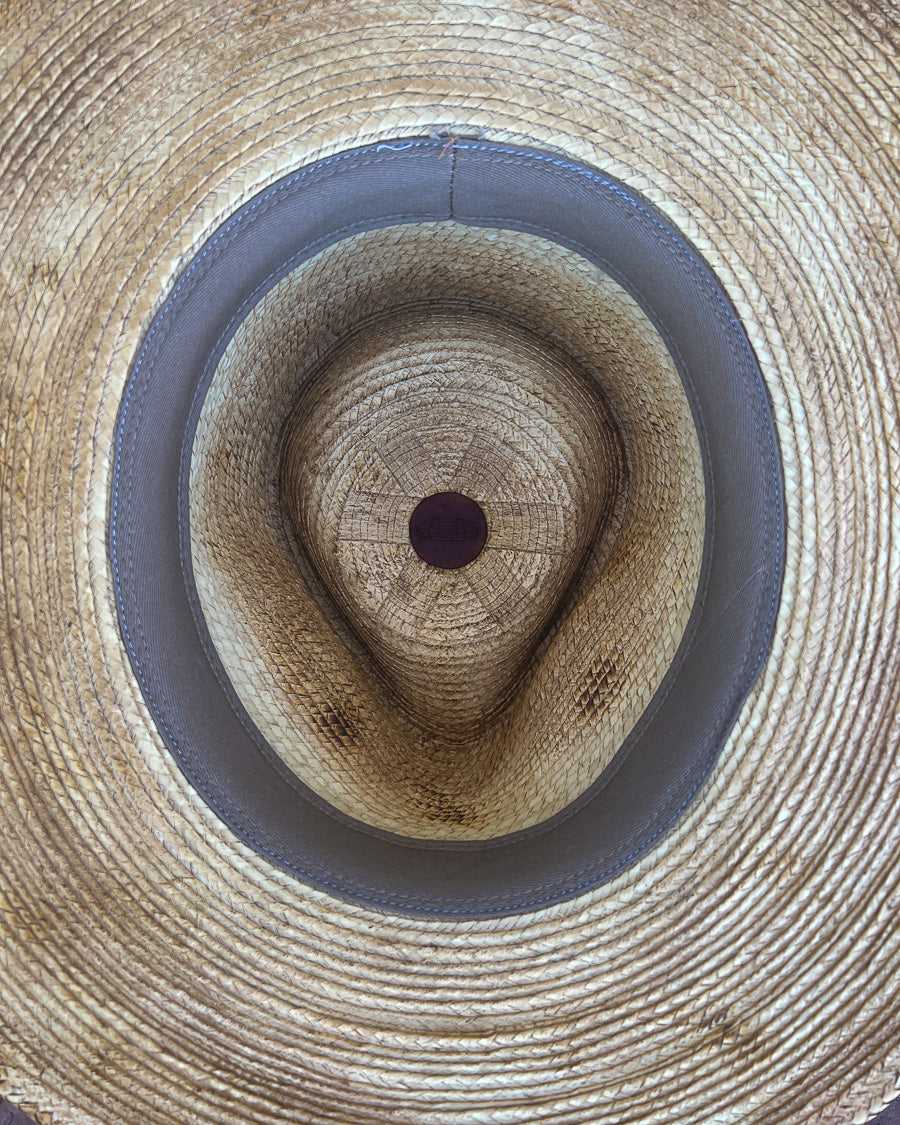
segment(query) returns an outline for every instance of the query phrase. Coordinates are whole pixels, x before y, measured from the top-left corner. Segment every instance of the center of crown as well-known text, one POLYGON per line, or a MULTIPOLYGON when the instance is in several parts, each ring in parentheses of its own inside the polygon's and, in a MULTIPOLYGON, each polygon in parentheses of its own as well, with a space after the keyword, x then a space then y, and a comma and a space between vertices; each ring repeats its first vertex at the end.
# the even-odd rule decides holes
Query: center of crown
POLYGON ((409 539, 418 556, 426 563, 444 569, 457 569, 473 561, 481 553, 487 538, 487 522, 484 512, 476 501, 458 492, 439 492, 424 498, 415 508, 409 521, 409 539))

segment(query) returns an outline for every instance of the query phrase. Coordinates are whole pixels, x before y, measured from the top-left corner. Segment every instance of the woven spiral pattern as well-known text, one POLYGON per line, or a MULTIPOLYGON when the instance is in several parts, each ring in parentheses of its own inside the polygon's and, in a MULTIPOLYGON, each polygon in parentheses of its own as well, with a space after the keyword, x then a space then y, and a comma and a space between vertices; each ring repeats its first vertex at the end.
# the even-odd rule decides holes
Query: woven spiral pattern
POLYGON ((0 1018, 0 1093, 40 1107, 58 1125, 191 1122, 446 1123, 797 1122, 837 1125, 870 1119, 900 1086, 898 747, 900 540, 898 129, 897 15, 877 2, 777 0, 767 6, 715 3, 369 4, 109 2, 19 3, 2 14, 0 332, 3 349, 0 540, 6 611, 0 638, 0 960, 5 1006, 0 1018), (691 238, 724 283, 751 337, 773 398, 787 483, 787 567, 777 634, 767 665, 705 790, 672 833, 621 877, 576 901, 531 914, 477 923, 384 917, 307 889, 241 846, 200 800, 168 756, 146 710, 117 629, 105 537, 112 436, 125 377, 152 314, 197 246, 243 201, 292 167, 354 144, 437 129, 534 144, 593 163, 645 193, 691 238))
POLYGON ((596 384, 527 330, 480 309, 446 304, 421 309, 400 307, 375 323, 362 326, 314 371, 288 425, 283 464, 284 500, 294 517, 298 535, 331 583, 348 619, 353 619, 413 716, 436 731, 461 738, 501 708, 596 535, 601 515, 612 508, 623 471, 621 444, 596 384), (418 500, 447 490, 473 497, 485 507, 491 541, 465 571, 424 566, 410 543, 410 519, 418 500))
POLYGON ((610 761, 653 695, 674 656, 693 604, 702 553, 705 511, 699 445, 683 387, 664 343, 631 297, 576 254, 529 235, 426 224, 371 232, 335 246, 285 278, 247 317, 218 366, 194 438, 190 493, 192 568, 212 641, 238 696, 269 743, 298 776, 339 808, 365 822, 408 836, 464 839, 497 836, 548 818, 580 795, 610 761), (408 540, 408 516, 421 497, 452 487, 485 503, 492 527, 480 560, 460 572, 442 572, 419 563, 408 540), (505 704, 498 720, 485 724, 483 715, 505 704), (421 305, 404 313, 412 293, 421 305))

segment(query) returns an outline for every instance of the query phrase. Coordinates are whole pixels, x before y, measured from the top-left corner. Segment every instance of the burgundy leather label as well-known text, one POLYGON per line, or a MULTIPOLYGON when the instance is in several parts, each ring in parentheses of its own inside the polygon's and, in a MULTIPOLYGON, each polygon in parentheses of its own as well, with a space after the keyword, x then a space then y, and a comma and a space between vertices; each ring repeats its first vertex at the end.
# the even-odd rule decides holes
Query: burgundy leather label
POLYGON ((418 504, 411 517, 409 528, 410 541, 419 557, 428 564, 444 569, 457 569, 471 562, 479 555, 485 544, 488 532, 486 517, 478 503, 465 495, 454 492, 440 492, 427 497, 418 504))

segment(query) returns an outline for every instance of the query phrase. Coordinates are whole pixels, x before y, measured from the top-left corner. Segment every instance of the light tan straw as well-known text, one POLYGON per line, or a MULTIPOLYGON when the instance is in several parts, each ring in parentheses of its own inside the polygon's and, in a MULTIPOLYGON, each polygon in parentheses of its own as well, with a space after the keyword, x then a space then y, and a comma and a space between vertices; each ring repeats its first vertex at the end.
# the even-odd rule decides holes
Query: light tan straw
MULTIPOLYGON (((53 1125, 255 1122, 357 1125, 728 1123, 867 1123, 900 1092, 900 745, 900 480, 898 14, 879 2, 591 3, 156 3, 27 0, 0 13, 0 247, 2 374, 0 541, 6 612, 0 643, 0 1093, 53 1125), (700 252, 736 307, 771 396, 785 480, 787 558, 772 649, 706 785, 669 833, 613 879, 563 903, 495 919, 417 917, 353 904, 290 875, 242 842, 183 775, 146 702, 119 627, 108 538, 116 425, 129 373, 152 319, 193 257, 238 208, 287 173, 367 143, 431 135, 472 137, 527 146, 613 175, 653 203, 700 252)), ((696 430, 667 352, 633 299, 570 252, 530 234, 435 225, 360 233, 350 247, 363 287, 341 282, 341 259, 327 249, 285 277, 245 319, 211 377, 189 463, 191 541, 202 608, 236 694, 288 770, 345 814, 408 835, 479 841, 537 823, 587 790, 637 720, 683 636, 700 565, 703 495, 696 430), (351 564, 363 534, 341 441, 381 439, 349 395, 377 372, 387 405, 399 364, 453 399, 454 379, 481 368, 476 398, 533 461, 547 570, 507 569, 525 586, 544 583, 545 606, 513 598, 496 613, 538 615, 472 640, 474 656, 419 674, 439 643, 381 600, 344 640, 364 653, 352 668, 332 643, 313 673, 297 664, 292 629, 323 627, 334 604, 367 605, 351 564), (604 729, 558 767, 547 754, 587 716, 579 647, 604 597, 622 624, 589 643, 621 643, 621 674, 604 729), (363 718, 357 741, 312 734, 310 700, 327 685, 363 718), (610 585, 610 565, 641 552, 656 584, 610 585), (494 713, 502 717, 461 773, 450 759, 494 713), (551 542, 560 510, 584 531, 557 556, 551 542), (312 348, 291 334, 289 309, 306 300, 312 348), (559 636, 544 637, 559 596, 573 599, 559 636), (452 801, 436 810, 422 796, 453 777, 452 801), (425 777, 404 767, 425 745, 433 750, 425 777), (443 248, 424 270, 426 234, 443 248), (523 667, 535 698, 515 699, 523 667), (642 407, 634 381, 653 389, 642 407)), ((376 528, 380 550, 400 533, 383 523, 376 528)))
POLYGON ((684 631, 699 570, 704 518, 699 446, 684 391, 665 346, 631 297, 573 253, 531 236, 446 225, 380 229, 333 248, 287 277, 249 316, 230 345, 208 392, 194 445, 191 496, 194 571, 207 622, 232 684, 266 739, 302 779, 341 810, 380 827, 416 837, 481 838, 526 827, 560 811, 602 771, 656 689, 684 631), (470 567, 421 574, 410 557, 407 522, 414 499, 449 487, 479 497, 486 478, 500 483, 487 507, 492 529, 490 544, 470 567), (328 641, 342 617, 353 621, 364 642, 348 649, 328 641), (374 670, 366 679, 355 670, 368 652, 393 688, 390 704, 374 670), (566 371, 551 349, 556 337, 586 368, 566 371), (328 583, 342 614, 315 598, 317 572, 328 583), (547 627, 564 592, 571 610, 548 637, 547 627), (344 339, 341 323, 363 323, 335 352, 318 340, 344 339), (530 310, 529 329, 509 321, 504 307, 530 310), (627 480, 619 430, 626 435, 634 471, 627 480), (501 723, 485 724, 484 715, 507 703, 501 723), (517 690, 523 665, 535 668, 526 690, 517 690), (277 428, 288 418, 283 449, 277 428), (318 564, 304 563, 304 544, 318 564))

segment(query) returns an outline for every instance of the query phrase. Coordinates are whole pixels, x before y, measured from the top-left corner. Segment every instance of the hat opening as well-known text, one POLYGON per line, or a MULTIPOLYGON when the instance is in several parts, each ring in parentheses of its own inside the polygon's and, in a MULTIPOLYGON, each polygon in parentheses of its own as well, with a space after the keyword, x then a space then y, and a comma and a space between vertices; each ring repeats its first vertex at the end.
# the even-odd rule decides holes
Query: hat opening
POLYGON ((694 250, 640 196, 592 169, 512 146, 460 142, 450 162, 437 142, 415 140, 350 152, 286 178, 243 209, 202 251, 157 319, 135 368, 122 411, 110 532, 120 614, 146 698, 183 769, 227 822, 266 857, 322 888, 387 909, 429 913, 505 913, 576 895, 633 861, 676 821, 707 776, 756 675, 771 633, 781 574, 781 479, 769 402, 751 349, 722 290, 694 250), (147 482, 140 507, 129 498, 137 475, 147 482))

